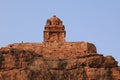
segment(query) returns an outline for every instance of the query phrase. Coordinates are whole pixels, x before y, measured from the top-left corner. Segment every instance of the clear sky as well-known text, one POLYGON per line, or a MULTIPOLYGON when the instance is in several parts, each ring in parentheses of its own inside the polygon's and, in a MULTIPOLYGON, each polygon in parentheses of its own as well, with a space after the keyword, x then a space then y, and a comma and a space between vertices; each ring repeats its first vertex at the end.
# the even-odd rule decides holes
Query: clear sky
POLYGON ((6 45, 14 43, 27 42, 42 42, 43 40, 43 33, 44 25, 46 24, 46 20, 54 15, 55 15, 60 18, 65 26, 67 33, 66 40, 69 41, 85 41, 96 44, 97 49, 98 53, 104 54, 105 56, 107 55, 111 55, 116 58, 120 65, 120 0, 0 0, 0 47, 6 46, 6 45))

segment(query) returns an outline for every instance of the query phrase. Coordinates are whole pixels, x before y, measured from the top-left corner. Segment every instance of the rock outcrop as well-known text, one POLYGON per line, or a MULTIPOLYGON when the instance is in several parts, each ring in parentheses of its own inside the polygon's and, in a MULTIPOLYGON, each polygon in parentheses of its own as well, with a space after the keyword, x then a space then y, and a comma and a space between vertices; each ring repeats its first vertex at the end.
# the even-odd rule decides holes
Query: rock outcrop
MULTIPOLYGON (((5 47, 0 48, 0 80, 120 80, 120 66, 118 66, 118 62, 111 56, 104 56, 101 54, 99 54, 98 55, 97 50, 94 44, 87 42, 65 42, 65 31, 63 31, 64 29, 59 34, 59 29, 54 31, 50 30, 50 33, 48 29, 47 35, 46 33, 45 38, 46 36, 45 42, 37 43, 19 43, 11 44, 5 47)), ((52 20, 54 19, 53 17, 51 21, 55 21, 62 23, 58 18, 54 18, 57 20, 52 20)), ((55 24, 54 22, 55 28, 59 23, 55 24)), ((49 22, 49 24, 53 24, 53 22, 49 22)))

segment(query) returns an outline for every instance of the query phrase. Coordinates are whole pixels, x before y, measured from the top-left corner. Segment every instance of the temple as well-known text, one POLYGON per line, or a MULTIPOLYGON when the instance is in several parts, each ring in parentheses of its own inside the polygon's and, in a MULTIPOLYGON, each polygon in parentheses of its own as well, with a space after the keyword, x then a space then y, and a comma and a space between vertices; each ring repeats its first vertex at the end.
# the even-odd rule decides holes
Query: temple
POLYGON ((61 20, 55 16, 53 16, 53 17, 47 20, 44 31, 44 42, 36 43, 37 42, 31 43, 28 42, 24 43, 17 43, 11 44, 5 47, 0 48, 0 80, 120 80, 120 66, 119 66, 117 61, 111 56, 104 56, 103 54, 99 54, 97 53, 97 49, 95 45, 91 43, 83 41, 81 42, 69 42, 65 41, 66 32, 63 24, 61 20))
POLYGON ((66 34, 65 28, 61 20, 54 15, 54 16, 47 20, 44 30, 44 42, 65 42, 65 38, 66 34))

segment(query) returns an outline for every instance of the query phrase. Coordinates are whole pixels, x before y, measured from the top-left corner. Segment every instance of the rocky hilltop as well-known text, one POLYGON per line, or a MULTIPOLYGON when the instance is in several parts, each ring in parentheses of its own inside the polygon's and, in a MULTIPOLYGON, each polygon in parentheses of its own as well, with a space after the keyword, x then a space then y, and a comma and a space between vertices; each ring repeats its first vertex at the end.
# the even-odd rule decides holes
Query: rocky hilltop
POLYGON ((111 56, 103 56, 102 54, 98 54, 97 51, 96 47, 94 44, 87 42, 66 42, 65 39, 66 33, 64 25, 63 25, 61 20, 55 16, 53 16, 53 17, 47 20, 44 31, 44 41, 40 43, 19 43, 11 44, 5 47, 0 48, 0 80, 120 80, 120 66, 118 66, 118 62, 111 56))

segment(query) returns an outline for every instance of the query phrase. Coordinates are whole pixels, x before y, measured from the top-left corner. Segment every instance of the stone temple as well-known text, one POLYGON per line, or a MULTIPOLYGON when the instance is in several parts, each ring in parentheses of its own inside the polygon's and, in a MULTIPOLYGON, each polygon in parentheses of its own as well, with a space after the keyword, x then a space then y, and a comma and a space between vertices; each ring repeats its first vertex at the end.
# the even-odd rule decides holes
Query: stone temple
POLYGON ((51 17, 53 18, 48 19, 44 30, 44 42, 65 42, 65 39, 66 33, 64 25, 63 25, 61 20, 55 16, 51 17))
POLYGON ((11 44, 5 47, 1 47, 0 50, 0 80, 120 80, 120 66, 119 66, 117 61, 111 56, 105 56, 102 54, 100 54, 98 53, 95 45, 91 43, 87 42, 68 42, 65 40, 66 34, 65 28, 61 20, 55 16, 52 17, 46 21, 46 24, 44 28, 44 35, 43 42, 39 43, 29 43, 31 42, 23 43, 17 43, 11 44))

